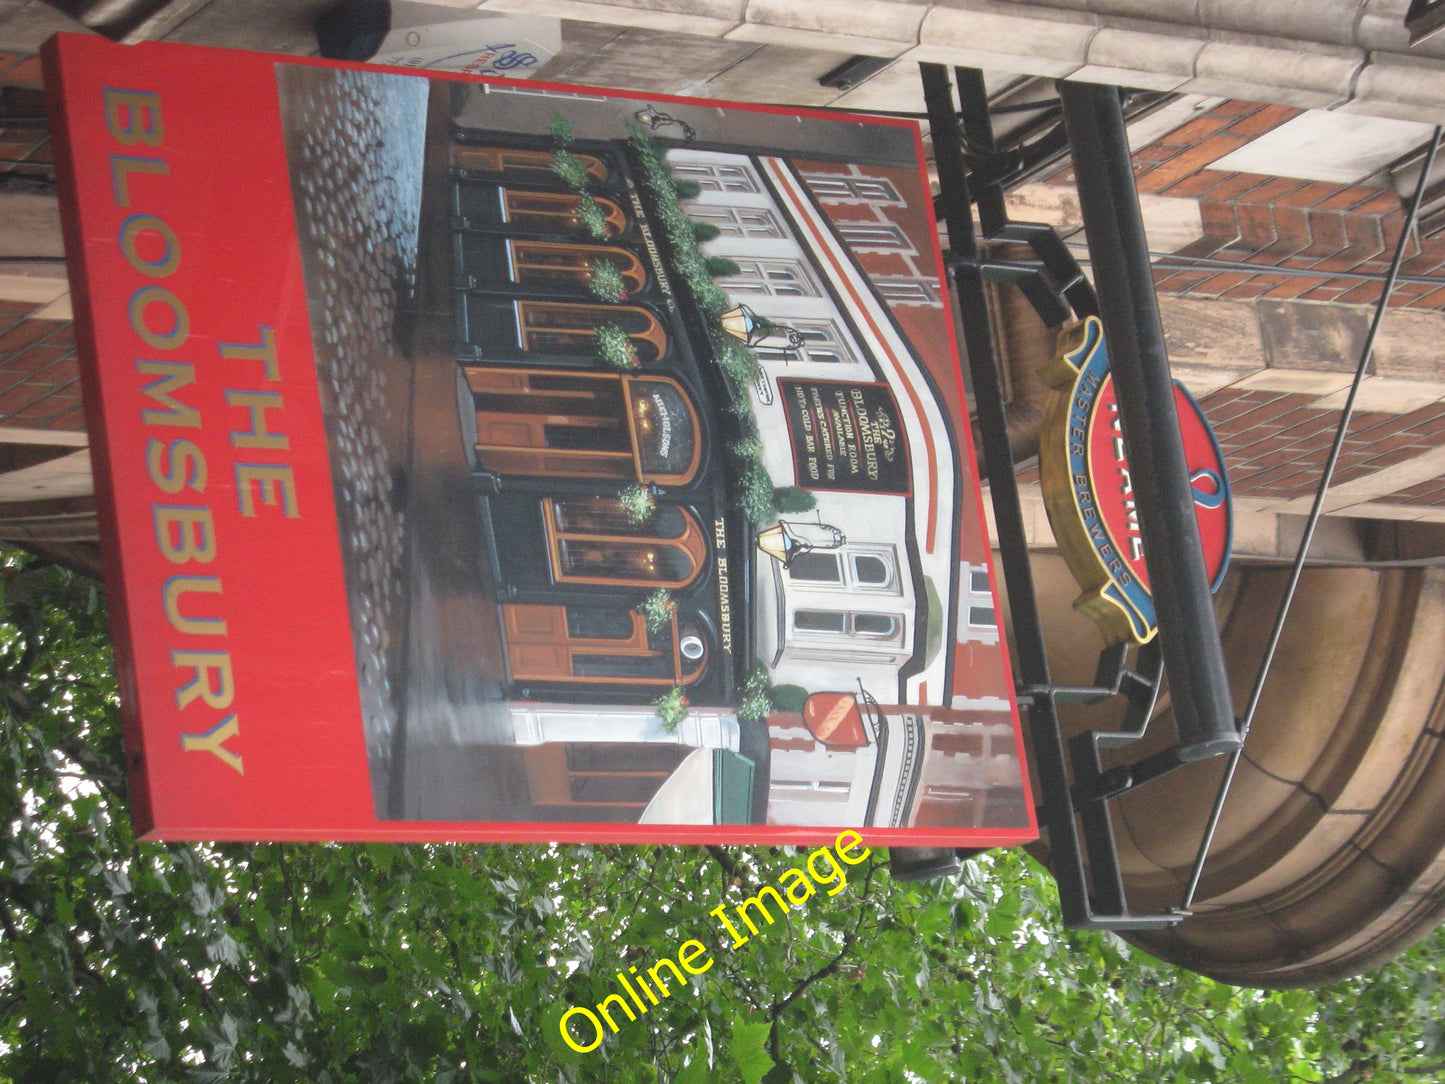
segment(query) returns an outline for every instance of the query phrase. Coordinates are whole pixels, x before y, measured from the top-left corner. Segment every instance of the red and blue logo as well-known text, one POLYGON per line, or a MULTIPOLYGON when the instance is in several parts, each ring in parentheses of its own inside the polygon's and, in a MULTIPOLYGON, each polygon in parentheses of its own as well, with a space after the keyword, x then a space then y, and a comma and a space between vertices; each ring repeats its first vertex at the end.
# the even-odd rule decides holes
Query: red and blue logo
MULTIPOLYGON (((1047 407, 1041 435, 1040 478, 1050 522, 1065 560, 1084 592, 1074 605, 1099 624, 1109 642, 1147 643, 1157 631, 1134 487, 1136 469, 1127 458, 1107 350, 1099 318, 1091 316, 1062 333, 1060 357, 1042 374, 1045 381, 1060 392, 1047 407)), ((1198 403, 1176 380, 1174 394, 1209 581, 1217 590, 1227 569, 1232 535, 1230 490, 1222 452, 1198 403)))

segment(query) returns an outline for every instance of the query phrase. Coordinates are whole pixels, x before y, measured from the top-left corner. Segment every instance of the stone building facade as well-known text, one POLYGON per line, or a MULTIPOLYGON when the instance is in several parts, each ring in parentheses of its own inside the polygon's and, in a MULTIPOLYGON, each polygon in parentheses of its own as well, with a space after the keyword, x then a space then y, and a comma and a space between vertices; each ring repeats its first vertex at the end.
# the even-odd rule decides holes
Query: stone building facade
MULTIPOLYGON (((823 6, 798 0, 492 0, 477 7, 563 17, 564 46, 543 77, 651 91, 920 114, 917 60, 983 67, 997 102, 1043 101, 1054 77, 1140 86, 1161 96, 1130 123, 1136 172, 1174 370, 1200 400, 1222 443, 1237 497, 1236 568, 1217 605, 1238 703, 1244 700, 1365 335, 1431 126, 1445 119, 1445 40, 1409 44, 1404 0, 1051 0, 843 1, 823 6), (889 61, 871 80, 843 87, 827 82, 856 53, 889 61)), ((1208 866, 1194 917, 1172 931, 1141 937, 1152 951, 1232 981, 1265 985, 1309 984, 1363 969, 1424 935, 1445 915, 1445 856, 1437 818, 1445 796, 1445 506, 1445 167, 1437 166, 1363 389, 1299 599, 1208 866)), ((67 288, 58 264, 11 260, 60 254, 43 128, 24 118, 39 112, 37 47, 53 30, 76 26, 40 0, 0 6, 0 412, 0 535, 96 568, 93 519, 67 288)), ((1142 908, 1176 903, 1222 764, 1207 761, 1180 774, 1165 796, 1143 790, 1123 803, 1120 834, 1131 897, 1142 908)), ((266 21, 213 0, 171 0, 126 29, 128 41, 146 37, 312 53, 310 19, 328 3, 289 5, 266 21)), ((1073 597, 1026 463, 1025 504, 1058 680, 1084 682, 1091 677, 1096 639, 1069 606, 1073 597)), ((1075 244, 1081 227, 1067 159, 1055 158, 1021 179, 1008 198, 1016 218, 1048 221, 1075 244)), ((997 305, 1018 416, 1028 415, 1032 381, 1053 336, 1004 292, 997 305)), ((834 198, 856 207, 858 228, 878 231, 880 259, 896 257, 897 298, 933 306, 928 268, 886 245, 887 205, 836 177, 834 198)), ((1106 725, 1104 716, 1079 711, 1069 725, 1106 725)))

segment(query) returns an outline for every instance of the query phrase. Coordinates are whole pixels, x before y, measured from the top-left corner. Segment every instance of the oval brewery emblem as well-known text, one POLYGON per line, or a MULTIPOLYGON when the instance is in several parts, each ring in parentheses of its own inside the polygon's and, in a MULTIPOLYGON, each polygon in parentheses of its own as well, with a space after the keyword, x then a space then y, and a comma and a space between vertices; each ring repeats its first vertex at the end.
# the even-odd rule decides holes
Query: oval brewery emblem
MULTIPOLYGON (((1039 465, 1041 484, 1049 520, 1067 565, 1084 591, 1074 606, 1098 623, 1109 642, 1147 643, 1157 632, 1130 465, 1125 455, 1122 429, 1100 321, 1091 315, 1061 334, 1061 355, 1043 374, 1044 381, 1059 391, 1047 407, 1042 428, 1039 465)), ((1232 513, 1228 481, 1221 450, 1197 402, 1176 380, 1174 394, 1209 582, 1217 590, 1227 569, 1232 533, 1232 513)))

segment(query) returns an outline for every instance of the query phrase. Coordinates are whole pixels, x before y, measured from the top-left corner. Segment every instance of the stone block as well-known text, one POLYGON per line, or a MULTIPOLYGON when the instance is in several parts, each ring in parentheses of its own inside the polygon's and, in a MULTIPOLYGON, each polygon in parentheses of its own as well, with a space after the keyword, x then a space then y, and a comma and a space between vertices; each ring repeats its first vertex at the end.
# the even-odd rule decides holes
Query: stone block
POLYGON ((1194 63, 1205 43, 1203 39, 1104 26, 1090 41, 1087 50, 1087 64, 1072 76, 1080 80, 1162 91, 1172 91, 1194 76, 1194 63))
POLYGON ((1271 0, 1266 5, 1254 0, 1199 0, 1197 17, 1200 23, 1213 29, 1347 46, 1355 43, 1355 22, 1359 5, 1358 0, 1271 0))
POLYGON ((1386 53, 1372 54, 1359 74, 1354 91, 1355 104, 1362 106, 1358 111, 1390 116, 1396 115, 1396 111, 1425 111, 1427 115, 1402 117, 1398 119, 1420 120, 1425 123, 1438 123, 1441 116, 1445 114, 1445 82, 1440 73, 1440 60, 1433 58, 1386 53), (1362 108, 1368 102, 1372 108, 1362 108))
POLYGON ((1189 91, 1296 106, 1305 109, 1330 107, 1351 99, 1353 78, 1365 61, 1364 53, 1355 49, 1219 32, 1200 52, 1196 67, 1196 77, 1184 86, 1189 91))
POLYGON ((709 92, 710 87, 703 84, 717 73, 725 71, 757 50, 757 46, 714 37, 683 35, 654 29, 614 28, 613 36, 585 55, 574 55, 563 71, 549 66, 547 73, 548 78, 601 86, 625 88, 647 93, 692 94, 709 92), (669 56, 670 63, 658 64, 659 55, 669 56))
POLYGON ((1267 364, 1254 303, 1247 303, 1165 295, 1159 297, 1159 307, 1171 363, 1216 369, 1238 374, 1230 383, 1263 369, 1267 364))
MULTIPOLYGON (((820 85, 817 80, 842 62, 844 56, 812 50, 801 51, 774 44, 754 48, 736 62, 713 75, 699 91, 710 97, 758 102, 772 102, 806 106, 833 106, 841 96, 839 90, 820 85)), ((734 32, 725 40, 740 44, 738 33, 734 32)))
POLYGON ((1382 376, 1426 381, 1439 379, 1445 371, 1441 361, 1441 343, 1445 341, 1445 313, 1401 308, 1392 310, 1381 324, 1374 348, 1374 370, 1382 376))
POLYGON ((1367 308, 1351 308, 1300 301, 1277 301, 1263 300, 1258 303, 1259 321, 1267 362, 1271 368, 1354 373, 1370 322, 1367 308))
POLYGON ((547 15, 584 21, 606 23, 708 37, 720 37, 744 21, 747 0, 549 0, 542 6, 531 0, 483 0, 476 6, 483 10, 516 12, 520 14, 547 15))
MULTIPOLYGON (((1178 25, 1192 25, 1197 23, 1196 12, 1199 0, 1088 0, 1088 10, 1102 16, 1147 19, 1178 25)), ((1111 17, 1110 22, 1116 21, 1111 17)))
POLYGON ((765 41, 802 48, 821 49, 846 55, 896 56, 917 44, 921 25, 928 8, 924 2, 878 2, 874 0, 835 0, 825 5, 812 0, 748 0, 745 22, 729 34, 736 39, 765 41))
POLYGON ((907 54, 911 59, 979 67, 988 70, 1015 71, 1058 78, 1072 74, 1086 63, 1089 40, 1097 30, 1097 20, 1081 12, 1066 11, 1029 4, 1000 3, 995 0, 970 0, 961 6, 931 8, 919 28, 919 47, 907 54))

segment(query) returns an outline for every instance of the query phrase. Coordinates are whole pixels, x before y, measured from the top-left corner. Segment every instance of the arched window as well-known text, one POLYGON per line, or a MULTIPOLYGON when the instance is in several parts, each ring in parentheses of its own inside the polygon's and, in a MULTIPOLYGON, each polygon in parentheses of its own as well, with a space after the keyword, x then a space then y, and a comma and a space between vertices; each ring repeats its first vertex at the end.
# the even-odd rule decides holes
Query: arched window
MULTIPOLYGON (((542 183, 558 179, 553 167, 555 159, 552 153, 547 151, 471 145, 467 144, 453 144, 451 159, 453 167, 504 179, 512 179, 529 183, 542 183)), ((604 160, 591 155, 579 154, 575 156, 592 179, 598 182, 607 181, 610 172, 604 160)))
MULTIPOLYGON (((550 231, 572 233, 587 232, 582 215, 583 199, 577 195, 569 193, 533 191, 505 188, 501 190, 502 202, 502 218, 504 222, 550 231)), ((593 197, 602 213, 606 231, 611 237, 621 233, 627 228, 627 219, 620 207, 612 201, 602 197, 593 197)))
POLYGON ((543 508, 554 577, 558 582, 682 587, 692 582, 705 565, 708 550, 706 536, 690 511, 672 506, 660 508, 650 523, 639 525, 629 520, 618 500, 610 498, 583 498, 579 499, 544 499, 543 508))
POLYGON ((600 263, 607 262, 617 269, 629 291, 635 293, 645 289, 647 277, 643 264, 632 252, 613 246, 593 246, 512 239, 507 241, 508 261, 511 279, 518 284, 586 288, 600 263))
POLYGON ((701 459, 697 414, 682 387, 670 378, 486 366, 463 369, 472 398, 476 422, 476 459, 481 469, 512 475, 614 479, 683 486, 693 479, 701 459))
POLYGON ((655 362, 665 354, 667 347, 666 333, 658 319, 646 309, 637 306, 541 301, 516 301, 519 342, 523 349, 547 353, 568 354, 593 354, 597 351, 596 334, 598 328, 608 324, 614 324, 627 334, 643 363, 655 362))

